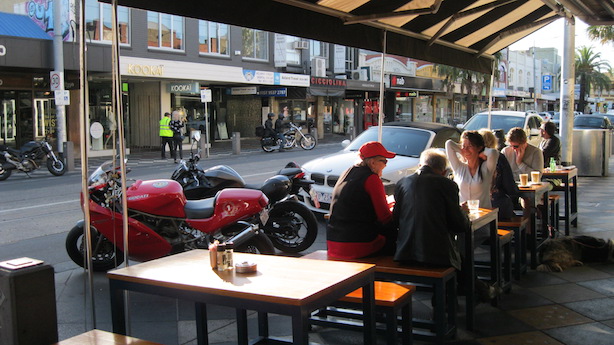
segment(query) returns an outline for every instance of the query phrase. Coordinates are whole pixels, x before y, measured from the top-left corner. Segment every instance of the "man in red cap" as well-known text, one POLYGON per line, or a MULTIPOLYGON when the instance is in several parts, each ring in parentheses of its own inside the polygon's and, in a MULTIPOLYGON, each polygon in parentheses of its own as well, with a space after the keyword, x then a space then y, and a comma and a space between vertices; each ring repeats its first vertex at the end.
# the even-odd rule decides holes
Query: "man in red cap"
POLYGON ((361 162, 345 171, 336 184, 333 191, 329 223, 327 227, 327 238, 328 254, 332 257, 347 259, 352 259, 364 257, 377 253, 391 255, 394 251, 397 232, 392 220, 392 213, 388 204, 383 184, 381 180, 382 172, 387 163, 387 159, 394 158, 396 154, 385 149, 380 142, 371 141, 363 144, 359 150, 361 162))

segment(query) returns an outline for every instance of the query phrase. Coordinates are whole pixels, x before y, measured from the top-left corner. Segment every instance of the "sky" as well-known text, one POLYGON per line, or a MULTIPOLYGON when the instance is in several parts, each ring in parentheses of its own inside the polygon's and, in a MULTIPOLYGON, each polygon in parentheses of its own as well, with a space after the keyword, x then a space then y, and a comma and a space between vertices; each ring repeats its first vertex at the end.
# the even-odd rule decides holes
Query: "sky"
MULTIPOLYGON (((564 19, 561 18, 517 42, 510 46, 510 50, 526 50, 534 46, 544 48, 549 48, 553 47, 557 49, 560 56, 562 57, 564 29, 564 19)), ((575 34, 576 34, 575 43, 576 48, 583 46, 593 47, 593 51, 601 53, 601 59, 609 62, 609 64, 614 68, 614 44, 610 43, 603 46, 599 41, 593 41, 589 39, 586 30, 589 26, 576 17, 575 34)))

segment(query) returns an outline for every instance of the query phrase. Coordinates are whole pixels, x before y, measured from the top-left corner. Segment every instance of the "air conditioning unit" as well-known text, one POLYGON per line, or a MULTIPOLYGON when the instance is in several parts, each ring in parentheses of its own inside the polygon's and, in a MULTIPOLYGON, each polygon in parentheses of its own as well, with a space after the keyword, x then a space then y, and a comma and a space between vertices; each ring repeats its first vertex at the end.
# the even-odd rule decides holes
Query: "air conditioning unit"
POLYGON ((294 42, 293 43, 293 49, 303 50, 309 48, 309 42, 307 41, 296 41, 294 42))
POLYGON ((321 57, 314 57, 311 62, 311 75, 313 76, 322 77, 326 77, 326 59, 321 57))
POLYGON ((351 77, 351 79, 355 80, 359 80, 366 81, 368 80, 367 70, 363 69, 360 69, 356 70, 352 70, 351 77))

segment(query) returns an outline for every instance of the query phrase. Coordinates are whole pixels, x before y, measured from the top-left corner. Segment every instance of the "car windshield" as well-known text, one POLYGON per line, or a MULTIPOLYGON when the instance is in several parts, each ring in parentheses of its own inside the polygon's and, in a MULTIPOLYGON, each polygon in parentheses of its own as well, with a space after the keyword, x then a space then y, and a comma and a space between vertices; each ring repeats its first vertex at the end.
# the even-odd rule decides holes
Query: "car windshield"
MULTIPOLYGON (((491 129, 503 129, 504 133, 507 133, 511 128, 516 127, 524 127, 524 117, 503 115, 491 115, 491 129)), ((488 114, 476 114, 462 127, 466 130, 478 130, 484 128, 488 128, 488 114)))
POLYGON ((604 122, 603 118, 597 117, 586 117, 578 116, 574 118, 574 127, 593 128, 603 128, 603 122, 604 122))
MULTIPOLYGON (((388 150, 402 156, 417 157, 426 149, 429 144, 432 133, 428 131, 419 129, 403 127, 383 126, 382 131, 382 145, 388 150)), ((361 146, 366 142, 378 140, 378 132, 377 127, 372 127, 358 136, 346 149, 352 151, 358 151, 361 146)))

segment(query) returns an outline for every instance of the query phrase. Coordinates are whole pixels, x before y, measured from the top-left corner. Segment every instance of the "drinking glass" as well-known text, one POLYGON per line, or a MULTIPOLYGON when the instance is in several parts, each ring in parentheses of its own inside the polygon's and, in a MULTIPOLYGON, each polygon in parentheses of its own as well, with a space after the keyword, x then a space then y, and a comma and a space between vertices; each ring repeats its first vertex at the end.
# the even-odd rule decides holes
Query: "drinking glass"
POLYGON ((528 174, 519 174, 520 181, 520 185, 523 186, 527 186, 528 184, 528 174))
POLYGON ((470 213, 475 213, 479 212, 479 200, 468 200, 467 202, 470 213))
POLYGON ((540 172, 538 171, 532 171, 531 174, 531 182, 534 184, 536 184, 540 182, 540 172))

